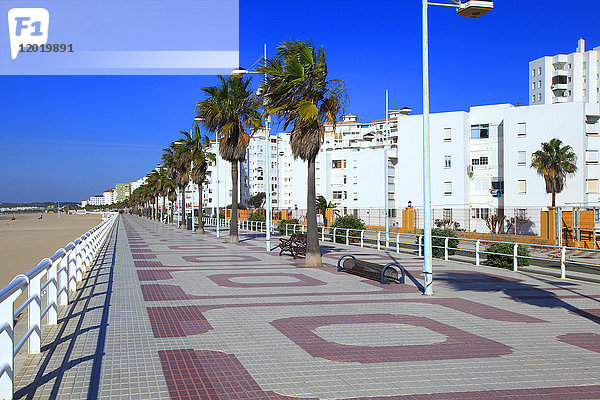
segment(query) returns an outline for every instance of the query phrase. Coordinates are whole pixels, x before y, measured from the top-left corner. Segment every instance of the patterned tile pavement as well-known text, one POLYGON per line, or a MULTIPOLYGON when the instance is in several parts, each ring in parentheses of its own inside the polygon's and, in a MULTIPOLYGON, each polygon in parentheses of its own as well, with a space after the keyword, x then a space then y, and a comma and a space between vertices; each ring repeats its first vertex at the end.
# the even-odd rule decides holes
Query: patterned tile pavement
POLYGON ((130 216, 123 215, 95 265, 62 311, 58 325, 45 329, 42 354, 20 357, 21 367, 16 376, 16 398, 195 399, 600 399, 600 285, 435 260, 435 297, 421 296, 421 262, 414 254, 397 254, 323 243, 324 262, 331 266, 317 269, 299 267, 303 261, 264 250, 264 238, 255 233, 242 232, 240 245, 230 245, 211 230, 204 236, 130 216), (336 271, 333 265, 344 252, 375 262, 399 261, 409 273, 406 285, 385 285, 336 271))

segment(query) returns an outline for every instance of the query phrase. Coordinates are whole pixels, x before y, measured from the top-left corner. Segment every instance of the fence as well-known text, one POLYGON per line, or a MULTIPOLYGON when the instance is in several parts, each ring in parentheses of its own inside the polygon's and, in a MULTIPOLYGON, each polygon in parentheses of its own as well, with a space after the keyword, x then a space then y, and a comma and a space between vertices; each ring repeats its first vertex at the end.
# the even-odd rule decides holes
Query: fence
MULTIPOLYGON (((552 268, 560 268, 560 275, 563 279, 567 277, 567 266, 585 267, 591 273, 600 275, 600 250, 589 250, 566 246, 557 246, 495 240, 489 240, 459 237, 431 236, 434 240, 433 248, 443 251, 443 260, 453 260, 472 262, 477 266, 481 265, 489 255, 500 256, 512 261, 512 269, 517 272, 521 266, 518 260, 525 259, 540 261, 552 268), (506 244, 511 247, 511 254, 493 252, 482 248, 495 243, 506 244), (531 250, 531 254, 527 256, 518 254, 519 247, 525 247, 531 250), (455 248, 449 244, 452 238, 459 242, 455 248)), ((416 253, 419 257, 423 257, 423 234, 393 233, 387 234, 382 230, 363 230, 343 228, 335 228, 319 226, 318 233, 320 240, 363 247, 375 248, 379 250, 416 253)), ((306 233, 307 225, 297 224, 281 224, 273 221, 271 231, 287 236, 293 233, 306 233)), ((239 229, 262 232, 266 232, 266 223, 258 221, 238 221, 239 229)), ((215 225, 217 219, 204 217, 206 225, 215 225)), ((227 227, 230 221, 221 219, 221 226, 227 227)))
POLYGON ((46 317, 46 325, 52 325, 57 324, 57 312, 59 306, 64 306, 68 304, 68 292, 76 291, 76 286, 92 263, 114 224, 118 214, 105 214, 102 222, 63 248, 59 249, 50 257, 43 260, 35 267, 25 274, 18 275, 5 287, 0 292, 0 399, 13 399, 14 365, 14 358, 27 342, 27 353, 32 354, 40 353, 41 337, 41 321, 46 317), (15 345, 14 321, 25 309, 27 313, 27 331, 15 345), (14 310, 15 303, 25 291, 28 297, 14 310), (45 296, 46 307, 42 310, 42 300, 45 296))

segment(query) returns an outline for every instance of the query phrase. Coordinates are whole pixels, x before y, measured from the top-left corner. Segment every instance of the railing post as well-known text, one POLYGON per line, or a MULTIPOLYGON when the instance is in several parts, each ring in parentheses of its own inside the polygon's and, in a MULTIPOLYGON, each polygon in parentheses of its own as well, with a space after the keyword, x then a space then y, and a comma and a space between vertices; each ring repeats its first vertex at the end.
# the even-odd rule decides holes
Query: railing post
POLYGON ((400 252, 399 241, 400 235, 401 234, 397 233, 396 238, 396 252, 398 253, 400 252))
POLYGON ((293 233, 296 233, 296 226, 298 225, 294 224, 293 227, 293 233))
POLYGON ((333 241, 333 243, 337 243, 336 240, 337 236, 336 231, 337 233, 337 228, 338 227, 334 228, 333 237, 332 243, 333 241))
POLYGON ((77 249, 76 262, 75 277, 75 281, 77 282, 81 281, 82 278, 81 271, 83 259, 83 240, 78 244, 77 249))
POLYGON ((65 255, 59 259, 53 262, 52 265, 47 272, 47 281, 51 282, 47 285, 47 303, 50 307, 47 313, 47 325, 55 325, 57 322, 57 307, 58 303, 57 290, 57 271, 65 255))
POLYGON ((349 237, 350 229, 346 229, 346 245, 349 245, 349 237))
POLYGON ((68 265, 68 289, 70 293, 76 291, 77 258, 79 257, 78 252, 79 244, 77 244, 71 252, 69 256, 68 265))
POLYGON ((58 274, 58 295, 57 299, 58 301, 58 305, 62 306, 68 304, 68 274, 69 262, 68 264, 69 257, 73 250, 71 249, 61 260, 59 267, 61 270, 58 274))
POLYGON ((423 236, 419 235, 418 238, 418 256, 421 257, 422 255, 423 250, 422 245, 423 236))
POLYGON ((377 250, 380 250, 381 244, 380 242, 381 238, 380 240, 381 235, 381 231, 377 231, 377 250))
POLYGON ((514 245, 513 264, 513 271, 518 271, 518 256, 517 258, 518 252, 518 245, 516 242, 514 245))
POLYGON ((446 237, 444 241, 444 258, 447 262, 449 258, 449 237, 446 237))
POLYGON ((34 328, 29 337, 28 344, 28 354, 36 354, 40 352, 41 338, 41 331, 40 327, 41 323, 40 319, 41 309, 41 273, 37 276, 30 279, 28 287, 28 297, 32 297, 33 299, 28 306, 28 329, 34 328))
POLYGON ((561 250, 561 279, 565 279, 566 277, 566 248, 564 245, 561 250))
POLYGON ((474 265, 479 266, 480 264, 480 241, 479 238, 476 242, 475 250, 476 260, 476 264, 474 265))
POLYGON ((364 247, 364 230, 361 230, 360 242, 360 246, 363 247, 364 247))
POLYGON ((20 296, 20 291, 16 292, 0 304, 0 366, 5 367, 0 376, 0 398, 5 399, 13 399, 14 363, 14 301, 20 296))
POLYGON ((321 232, 321 240, 324 241, 325 241, 325 228, 326 230, 325 226, 323 226, 321 232))
POLYGON ((286 223, 284 226, 285 226, 285 235, 288 236, 288 228, 289 224, 286 223))

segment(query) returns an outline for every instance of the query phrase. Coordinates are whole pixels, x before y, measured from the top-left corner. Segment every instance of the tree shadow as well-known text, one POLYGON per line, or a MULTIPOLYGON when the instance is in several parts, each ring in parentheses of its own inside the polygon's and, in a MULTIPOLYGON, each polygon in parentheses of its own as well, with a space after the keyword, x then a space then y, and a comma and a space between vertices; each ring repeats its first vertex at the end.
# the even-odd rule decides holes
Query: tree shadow
MULTIPOLYGON (((518 279, 508 278, 476 272, 442 272, 434 275, 436 281, 442 281, 444 285, 457 291, 498 292, 503 292, 508 298, 517 302, 522 303, 541 308, 562 308, 572 313, 576 314, 596 323, 600 324, 600 318, 596 315, 581 309, 565 301, 562 294, 558 294, 554 291, 539 287, 534 284, 528 284, 518 279)), ((571 293, 566 295, 592 299, 597 302, 598 300, 575 291, 570 288, 579 286, 577 284, 568 282, 562 282, 559 284, 551 281, 534 278, 545 284, 556 286, 556 291, 571 293)))

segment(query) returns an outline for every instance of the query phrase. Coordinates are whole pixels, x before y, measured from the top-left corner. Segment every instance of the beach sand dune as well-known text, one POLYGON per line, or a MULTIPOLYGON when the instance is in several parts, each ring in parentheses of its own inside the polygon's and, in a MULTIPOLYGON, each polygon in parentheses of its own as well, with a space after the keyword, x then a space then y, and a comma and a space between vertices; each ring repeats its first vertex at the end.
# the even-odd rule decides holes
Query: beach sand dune
POLYGON ((15 214, 15 221, 11 220, 12 214, 0 215, 0 288, 4 287, 18 274, 27 272, 34 267, 44 258, 48 257, 93 227, 101 222, 101 215, 96 214, 74 215, 43 214, 43 218, 39 220, 40 214, 15 214))

